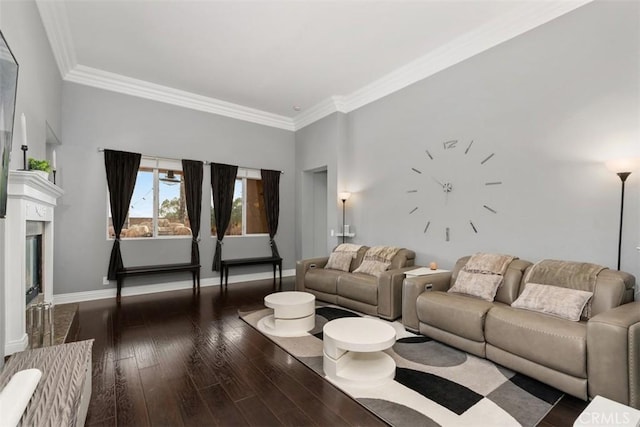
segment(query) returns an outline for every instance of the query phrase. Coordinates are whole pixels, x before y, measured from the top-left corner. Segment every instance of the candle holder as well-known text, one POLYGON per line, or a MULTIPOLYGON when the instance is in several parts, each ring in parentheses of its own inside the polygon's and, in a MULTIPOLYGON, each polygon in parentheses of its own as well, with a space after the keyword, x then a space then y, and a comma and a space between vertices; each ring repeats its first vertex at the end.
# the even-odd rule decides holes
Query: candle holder
POLYGON ((54 169, 52 170, 53 176, 53 182, 55 186, 56 183, 56 171, 57 173, 56 169, 54 169))
POLYGON ((27 156, 28 146, 26 145, 21 145, 21 149, 23 152, 23 170, 28 170, 27 167, 27 156))

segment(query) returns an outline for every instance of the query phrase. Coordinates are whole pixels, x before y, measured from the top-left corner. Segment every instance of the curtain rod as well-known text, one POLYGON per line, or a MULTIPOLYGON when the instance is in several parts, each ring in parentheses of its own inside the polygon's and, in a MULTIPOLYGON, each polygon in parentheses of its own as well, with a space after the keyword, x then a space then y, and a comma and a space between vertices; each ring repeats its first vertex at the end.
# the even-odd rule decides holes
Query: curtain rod
MULTIPOLYGON (((162 160, 168 160, 179 161, 182 159, 171 158, 141 154, 142 156, 143 157, 151 159, 162 160)), ((238 167, 238 168, 247 169, 260 170, 258 169, 253 167, 239 166, 238 167)), ((104 152, 106 148, 98 147, 97 151, 100 152, 104 152)), ((213 163, 209 161, 204 160, 206 161, 203 161, 204 165, 209 165, 213 163)), ((284 174, 284 171, 280 171, 281 174, 284 174)))

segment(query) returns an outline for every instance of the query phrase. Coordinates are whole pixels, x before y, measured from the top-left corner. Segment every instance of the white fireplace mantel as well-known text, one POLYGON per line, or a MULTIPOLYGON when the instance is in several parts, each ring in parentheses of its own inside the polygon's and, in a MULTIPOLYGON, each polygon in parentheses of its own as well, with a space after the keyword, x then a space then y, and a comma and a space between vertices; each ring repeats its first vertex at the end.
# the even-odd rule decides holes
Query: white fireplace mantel
POLYGON ((42 247, 43 253, 42 278, 45 302, 52 302, 53 298, 54 210, 58 198, 64 194, 63 190, 44 178, 35 173, 27 171, 9 171, 7 211, 4 227, 4 239, 1 254, 4 267, 5 309, 5 356, 23 350, 28 346, 26 326, 26 221, 38 221, 43 223, 44 229, 42 247))

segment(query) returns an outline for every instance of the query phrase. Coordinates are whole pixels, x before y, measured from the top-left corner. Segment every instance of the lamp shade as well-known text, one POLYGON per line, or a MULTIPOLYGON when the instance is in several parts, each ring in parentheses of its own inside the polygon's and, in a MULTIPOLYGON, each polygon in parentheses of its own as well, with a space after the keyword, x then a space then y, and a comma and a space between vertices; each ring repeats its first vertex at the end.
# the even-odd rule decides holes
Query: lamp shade
POLYGON ((349 192, 340 192, 339 195, 339 199, 343 201, 345 201, 349 199, 351 195, 351 193, 349 192))
POLYGON ((606 167, 613 172, 617 173, 622 172, 631 172, 635 170, 640 164, 640 159, 636 158, 621 158, 619 159, 614 159, 610 160, 605 163, 606 167))

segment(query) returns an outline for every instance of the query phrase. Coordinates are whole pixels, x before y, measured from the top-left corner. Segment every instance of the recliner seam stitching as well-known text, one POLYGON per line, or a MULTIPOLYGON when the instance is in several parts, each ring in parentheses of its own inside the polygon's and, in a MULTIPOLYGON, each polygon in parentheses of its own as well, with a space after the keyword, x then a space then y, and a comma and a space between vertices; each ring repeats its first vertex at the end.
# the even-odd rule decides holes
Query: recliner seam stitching
POLYGON ((539 330, 518 324, 512 322, 499 316, 494 313, 493 316, 502 321, 511 325, 535 332, 560 338, 567 338, 577 340, 581 340, 585 342, 586 344, 586 337, 584 338, 570 336, 562 335, 557 334, 539 330))
POLYGON ((636 388, 632 387, 631 380, 638 377, 635 372, 635 361, 636 353, 633 351, 634 349, 631 331, 631 325, 628 329, 628 335, 627 339, 628 343, 629 365, 629 403, 630 405, 634 403, 638 404, 637 400, 636 392, 636 388))
MULTIPOLYGON (((449 307, 445 304, 443 304, 439 302, 431 300, 430 302, 434 303, 440 306, 442 306, 449 307)), ((491 309, 490 307, 489 310, 486 311, 478 317, 486 317, 486 315, 491 309)), ((474 312, 470 310, 463 310, 465 309, 461 310, 464 311, 466 313, 471 313, 473 314, 474 312)))

